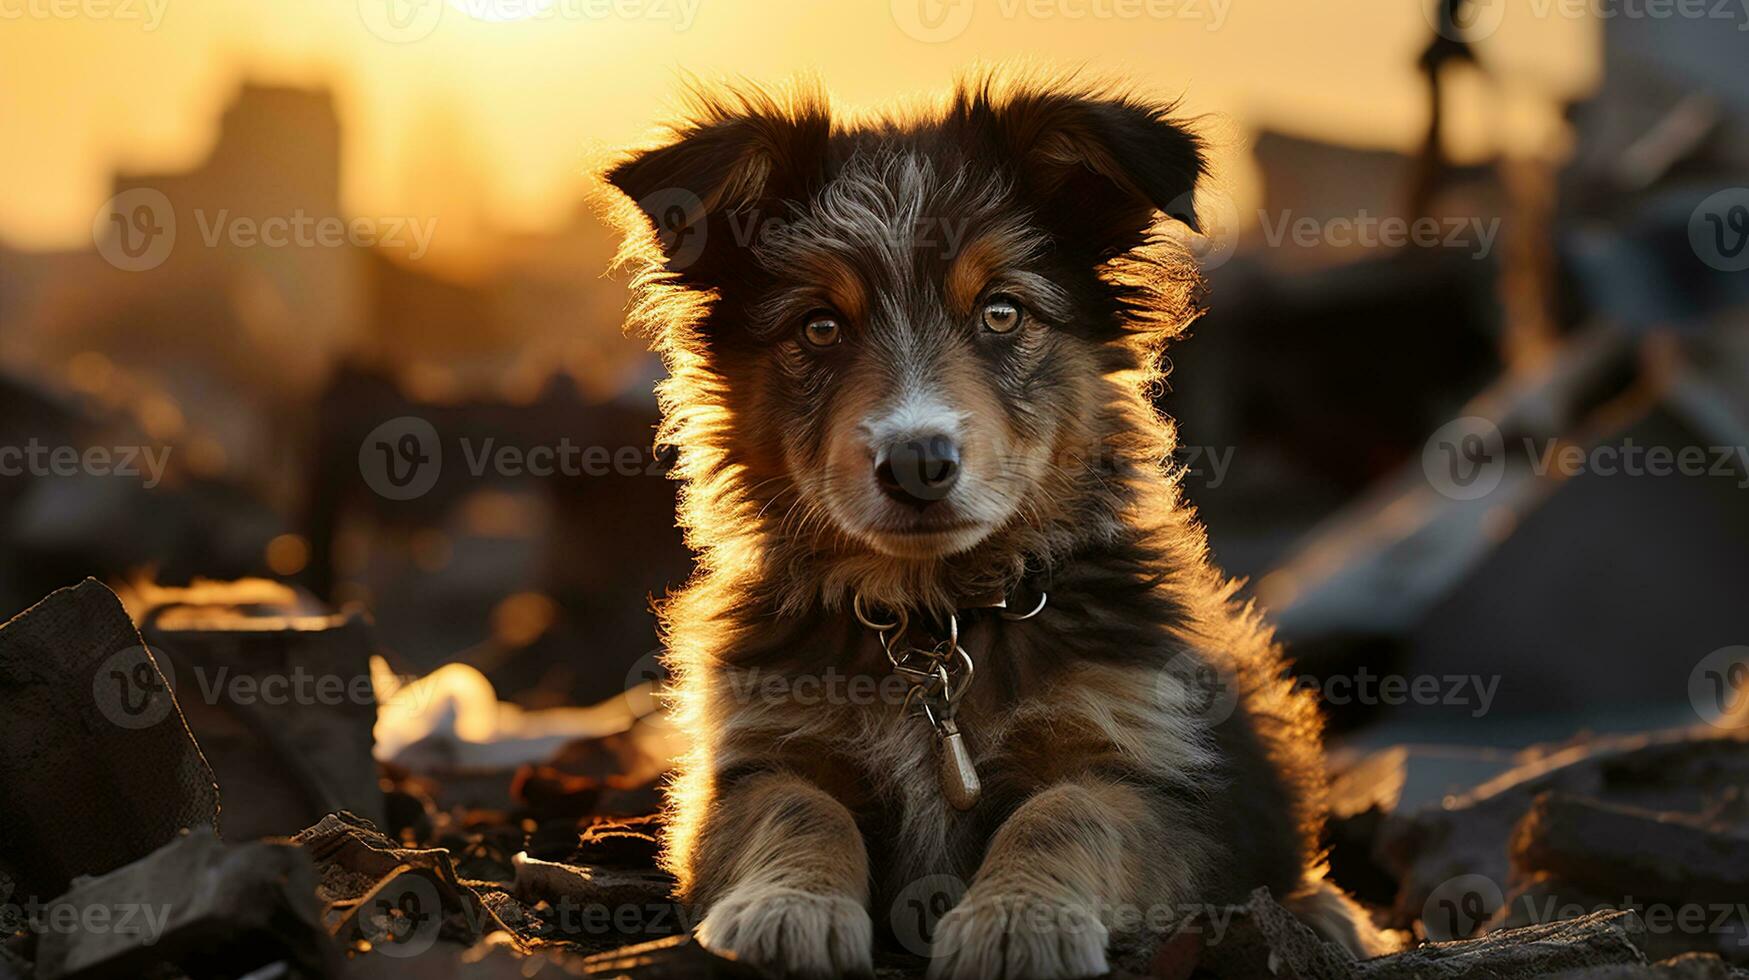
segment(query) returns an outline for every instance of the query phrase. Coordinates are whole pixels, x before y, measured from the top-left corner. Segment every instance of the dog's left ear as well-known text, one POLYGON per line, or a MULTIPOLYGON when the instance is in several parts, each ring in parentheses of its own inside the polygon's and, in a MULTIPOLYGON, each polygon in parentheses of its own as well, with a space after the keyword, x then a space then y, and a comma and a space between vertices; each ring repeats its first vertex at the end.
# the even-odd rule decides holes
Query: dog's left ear
POLYGON ((1156 106, 1128 98, 1033 90, 994 95, 988 85, 959 95, 953 114, 982 135, 992 150, 1006 159, 1024 197, 1058 241, 1103 259, 1122 254, 1142 244, 1159 211, 1198 229, 1192 194, 1206 171, 1203 140, 1170 117, 1171 106, 1156 106))
POLYGON ((749 248, 755 231, 771 220, 787 217, 785 203, 803 199, 819 178, 832 125, 823 98, 800 94, 786 104, 766 92, 753 90, 695 94, 699 118, 676 129, 672 143, 632 155, 607 171, 605 179, 632 200, 653 227, 668 270, 691 285, 710 288, 734 279, 751 259, 749 248))

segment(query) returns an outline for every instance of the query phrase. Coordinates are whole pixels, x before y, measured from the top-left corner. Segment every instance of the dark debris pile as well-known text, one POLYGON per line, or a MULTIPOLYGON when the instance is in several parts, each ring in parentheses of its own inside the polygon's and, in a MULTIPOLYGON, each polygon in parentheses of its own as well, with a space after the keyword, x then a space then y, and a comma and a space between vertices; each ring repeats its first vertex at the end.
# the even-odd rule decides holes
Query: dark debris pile
MULTIPOLYGON (((366 720, 344 703, 280 704, 245 713, 224 710, 224 698, 167 679, 194 661, 259 674, 302 664, 330 675, 368 676, 368 623, 350 617, 275 623, 234 620, 202 630, 147 621, 152 656, 113 593, 90 581, 55 594, 0 629, 0 980, 312 978, 756 977, 752 968, 710 954, 688 938, 692 922, 658 864, 654 781, 629 777, 634 749, 621 735, 568 743, 540 765, 429 773, 385 765, 374 787, 358 776, 371 751, 366 720)), ((1114 951, 1115 976, 1394 980, 1484 977, 1749 978, 1749 751, 1743 735, 1708 729, 1625 738, 1595 738, 1499 761, 1494 777, 1466 792, 1417 805, 1401 789, 1452 760, 1399 749, 1356 761, 1338 781, 1330 848, 1336 879, 1378 909, 1379 924, 1403 937, 1406 951, 1358 963, 1316 937, 1261 890, 1240 908, 1206 910, 1114 951)), ((896 951, 879 956, 882 977, 921 976, 924 960, 896 951)))

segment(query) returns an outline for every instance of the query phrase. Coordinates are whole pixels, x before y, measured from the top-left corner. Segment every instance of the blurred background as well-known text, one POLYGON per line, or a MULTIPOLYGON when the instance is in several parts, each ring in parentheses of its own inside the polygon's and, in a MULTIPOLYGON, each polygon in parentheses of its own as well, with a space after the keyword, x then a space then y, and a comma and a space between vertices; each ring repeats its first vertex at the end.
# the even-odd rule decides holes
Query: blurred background
POLYGON ((1210 280, 1209 313, 1175 350, 1163 408, 1179 421, 1184 488, 1207 522, 1217 558, 1275 618, 1304 672, 1355 745, 1424 740, 1511 747, 1572 732, 1693 723, 1716 653, 1749 640, 1749 4, 1706 3, 1174 0, 877 0, 855 3, 694 0, 0 0, 0 447, 0 620, 90 574, 139 602, 195 580, 276 579, 290 607, 368 610, 386 663, 407 676, 461 664, 497 698, 526 710, 601 702, 648 678, 655 644, 648 600, 684 579, 689 561, 672 523, 671 450, 653 446, 655 360, 620 332, 625 286, 606 273, 616 242, 592 204, 598 166, 672 116, 683 79, 817 77, 846 113, 932 100, 977 64, 1076 68, 1182 101, 1214 143, 1215 179, 1199 201, 1210 233, 1194 244, 1210 280), (1493 680, 1488 702, 1353 695, 1368 675, 1493 680))

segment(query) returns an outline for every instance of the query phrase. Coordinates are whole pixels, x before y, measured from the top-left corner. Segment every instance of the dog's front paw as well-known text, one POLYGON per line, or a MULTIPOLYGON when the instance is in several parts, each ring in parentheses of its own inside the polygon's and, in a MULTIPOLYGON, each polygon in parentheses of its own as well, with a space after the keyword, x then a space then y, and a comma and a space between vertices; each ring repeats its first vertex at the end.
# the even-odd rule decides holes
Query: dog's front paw
POLYGON ((801 978, 832 978, 846 976, 872 976, 872 922, 866 909, 851 897, 816 894, 792 888, 772 886, 749 886, 732 890, 709 910, 697 931, 697 939, 709 950, 734 956, 779 976, 801 978))
POLYGON ((960 904, 948 911, 936 926, 928 976, 933 980, 982 980, 987 977, 1014 980, 1047 980, 1093 977, 1107 973, 1108 930, 1089 907, 1075 902, 1057 902, 1034 895, 1016 893, 979 896, 975 887, 960 904))

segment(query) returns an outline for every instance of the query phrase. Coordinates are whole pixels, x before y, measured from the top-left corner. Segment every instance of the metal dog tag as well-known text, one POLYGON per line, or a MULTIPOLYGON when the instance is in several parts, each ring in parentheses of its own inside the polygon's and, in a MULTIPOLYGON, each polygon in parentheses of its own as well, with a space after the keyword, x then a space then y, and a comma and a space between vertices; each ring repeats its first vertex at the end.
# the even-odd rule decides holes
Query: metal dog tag
POLYGON ((950 717, 941 721, 938 727, 939 778, 944 798, 957 810, 966 811, 975 806, 981 796, 981 784, 972 759, 956 722, 950 717))

